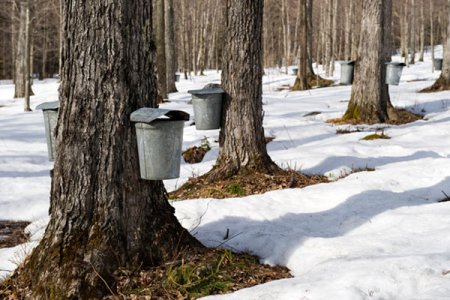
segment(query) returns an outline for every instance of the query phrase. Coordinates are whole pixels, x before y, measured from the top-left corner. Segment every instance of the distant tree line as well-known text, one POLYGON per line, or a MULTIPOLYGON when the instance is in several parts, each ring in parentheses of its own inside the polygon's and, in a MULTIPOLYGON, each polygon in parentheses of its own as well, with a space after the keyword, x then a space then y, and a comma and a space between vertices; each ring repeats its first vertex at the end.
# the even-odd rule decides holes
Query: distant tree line
MULTIPOLYGON (((165 51, 158 51, 158 73, 165 73, 159 79, 158 87, 163 98, 167 92, 174 92, 174 71, 180 72, 187 76, 191 74, 201 75, 206 69, 220 69, 225 41, 225 2, 220 0, 157 0, 153 2, 154 26, 163 25, 161 29, 155 28, 157 49, 165 51), (164 77, 166 81, 162 88, 160 79, 164 77)), ((29 72, 40 78, 51 77, 59 73, 60 63, 60 35, 61 29, 59 0, 1 0, 0 8, 0 79, 16 79, 22 77, 20 67, 24 64, 26 51, 21 51, 29 47, 28 55, 30 63, 29 72), (25 45, 26 19, 22 11, 28 7, 30 13, 29 24, 29 46, 25 45)), ((308 0, 311 25, 309 56, 313 61, 324 65, 328 76, 334 71, 334 60, 350 60, 355 58, 360 40, 362 5, 363 1, 349 0, 308 0)), ((393 2, 392 24, 393 48, 400 50, 407 63, 415 63, 415 57, 410 53, 420 53, 419 60, 423 57, 426 45, 442 44, 445 39, 448 20, 446 13, 447 0, 402 0, 393 2)), ((301 19, 301 0, 266 0, 264 7, 263 36, 264 67, 284 67, 298 63, 300 45, 301 19)))

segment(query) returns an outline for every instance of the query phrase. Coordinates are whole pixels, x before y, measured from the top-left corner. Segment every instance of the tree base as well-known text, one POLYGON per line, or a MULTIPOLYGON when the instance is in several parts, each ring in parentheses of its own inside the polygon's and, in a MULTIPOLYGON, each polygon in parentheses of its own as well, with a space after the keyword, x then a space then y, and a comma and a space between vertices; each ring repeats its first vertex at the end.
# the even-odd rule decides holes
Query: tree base
POLYGON ((401 125, 411 123, 421 119, 423 119, 423 115, 415 114, 404 109, 397 109, 393 108, 395 111, 396 117, 390 120, 383 122, 370 122, 362 120, 359 118, 350 118, 345 115, 341 118, 328 120, 327 123, 331 123, 337 125, 341 125, 348 124, 353 125, 368 124, 385 123, 393 125, 401 125))
MULTIPOLYGON (((58 249, 42 250, 42 243, 35 249, 33 253, 24 263, 24 265, 18 268, 8 282, 14 292, 22 296, 20 299, 101 299, 106 296, 116 293, 116 274, 124 269, 133 270, 147 269, 160 266, 168 262, 179 259, 181 253, 186 253, 198 251, 204 247, 185 230, 184 238, 180 236, 179 243, 182 246, 170 256, 163 260, 150 264, 142 262, 140 263, 121 266, 116 264, 118 257, 114 257, 113 253, 96 253, 98 256, 94 262, 89 262, 76 258, 72 261, 62 263, 58 261, 51 255, 56 255, 58 249)), ((80 251, 74 248, 73 251, 80 251)), ((67 252, 68 248, 63 250, 67 252)))
POLYGON ((435 83, 431 86, 420 91, 422 93, 429 93, 443 91, 450 90, 450 80, 447 80, 441 75, 435 83))
POLYGON ((297 77, 293 87, 290 89, 293 91, 310 90, 308 89, 315 88, 319 88, 328 87, 334 84, 334 80, 328 80, 318 75, 312 74, 308 74, 307 76, 307 80, 306 85, 302 84, 302 80, 301 80, 297 77))
MULTIPOLYGON (((115 281, 110 294, 101 298, 105 300, 126 299, 194 299, 205 296, 226 293, 276 280, 292 277, 286 267, 264 265, 260 264, 257 257, 243 253, 233 253, 227 250, 208 249, 204 248, 182 253, 183 259, 178 259, 171 261, 164 265, 147 270, 146 269, 130 270, 122 269, 115 272, 115 281)), ((10 279, 4 283, 0 283, 0 299, 31 299, 28 292, 19 288, 23 283, 10 279)), ((56 299, 49 294, 45 299, 56 299)))
POLYGON ((191 199, 198 198, 214 198, 219 199, 241 197, 258 194, 262 194, 270 191, 288 188, 300 188, 311 185, 329 182, 325 176, 317 175, 305 175, 293 170, 280 170, 270 175, 265 173, 260 173, 256 172, 247 174, 238 174, 228 178, 211 182, 205 177, 206 175, 196 178, 192 178, 179 189, 169 194, 169 198, 173 200, 191 199))
POLYGON ((282 169, 276 165, 267 154, 263 157, 259 157, 258 159, 254 159, 252 163, 248 163, 244 166, 233 160, 219 159, 213 169, 201 177, 206 178, 208 182, 214 182, 219 180, 223 180, 238 175, 244 175, 244 176, 256 173, 265 174, 270 175, 280 171, 282 169))

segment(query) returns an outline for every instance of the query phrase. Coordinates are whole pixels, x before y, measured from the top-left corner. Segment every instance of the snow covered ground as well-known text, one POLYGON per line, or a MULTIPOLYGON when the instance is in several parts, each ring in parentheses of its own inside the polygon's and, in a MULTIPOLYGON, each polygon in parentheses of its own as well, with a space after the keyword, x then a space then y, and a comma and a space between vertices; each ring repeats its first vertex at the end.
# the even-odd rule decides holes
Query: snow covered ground
MULTIPOLYGON (((325 174, 336 181, 304 188, 275 191, 260 195, 234 199, 196 199, 173 203, 181 223, 207 246, 214 247, 220 245, 238 251, 246 251, 262 257, 260 262, 287 266, 295 277, 249 288, 229 295, 206 297, 223 299, 450 299, 450 203, 438 203, 445 193, 450 194, 450 92, 418 95, 417 91, 432 84, 440 72, 431 73, 430 57, 426 61, 404 69, 400 86, 390 86, 391 100, 395 106, 426 114, 424 120, 401 126, 384 125, 357 126, 363 131, 337 136, 336 129, 356 129, 352 125, 337 126, 325 123, 328 119, 340 117, 345 111, 351 91, 351 86, 338 86, 301 92, 277 91, 283 84, 293 84, 295 77, 273 69, 265 71, 263 100, 265 113, 264 126, 267 134, 276 138, 268 146, 269 154, 276 163, 285 168, 293 168, 309 174, 325 174), (365 141, 360 139, 382 127, 391 140, 365 141), (359 172, 344 178, 339 178, 356 168, 375 168, 374 172, 359 172), (304 116, 311 112, 321 112, 315 115, 304 116), (228 229, 229 239, 223 240, 228 229)), ((0 87, 0 219, 28 220, 33 222, 27 230, 33 234, 31 242, 11 249, 0 249, 0 276, 6 276, 39 239, 46 224, 50 186, 49 171, 53 165, 47 159, 42 112, 22 113, 22 101, 13 100, 13 85, 3 83, 0 87)), ((168 190, 173 190, 192 176, 203 174, 211 168, 218 153, 218 130, 198 131, 190 126, 185 128, 183 149, 200 144, 202 139, 207 138, 212 147, 202 163, 191 165, 182 163, 180 179, 164 181, 168 190)), ((194 77, 176 84, 180 92, 170 95, 170 102, 163 107, 185 110, 193 115, 187 90, 201 87, 207 83, 220 81, 220 76, 213 70, 203 77, 194 77)), ((36 96, 32 97, 32 108, 42 102, 57 99, 57 82, 53 80, 35 83, 33 87, 36 96)), ((340 77, 338 66, 335 78, 340 77)))

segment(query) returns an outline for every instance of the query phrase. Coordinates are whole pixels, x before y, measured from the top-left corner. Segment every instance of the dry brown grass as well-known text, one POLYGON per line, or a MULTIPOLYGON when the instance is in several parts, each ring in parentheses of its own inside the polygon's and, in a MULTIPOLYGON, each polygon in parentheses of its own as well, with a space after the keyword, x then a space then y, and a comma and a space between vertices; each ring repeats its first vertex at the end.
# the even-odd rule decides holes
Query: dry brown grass
POLYGON ((192 178, 180 188, 173 192, 169 193, 169 198, 175 200, 199 198, 215 198, 220 199, 227 198, 240 197, 257 194, 262 194, 269 191, 290 188, 299 188, 315 184, 329 182, 325 176, 315 175, 310 176, 302 174, 293 170, 281 170, 275 174, 270 175, 262 173, 239 174, 227 179, 213 182, 209 182, 205 177, 192 178))

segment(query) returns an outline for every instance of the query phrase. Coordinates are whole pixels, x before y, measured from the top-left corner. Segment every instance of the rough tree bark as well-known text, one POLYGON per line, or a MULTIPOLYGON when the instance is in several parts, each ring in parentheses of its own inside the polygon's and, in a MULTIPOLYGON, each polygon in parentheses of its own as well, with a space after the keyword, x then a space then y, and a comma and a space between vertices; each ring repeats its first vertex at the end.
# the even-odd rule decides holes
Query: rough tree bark
MULTIPOLYGON (((27 75, 29 78, 30 74, 26 74, 27 70, 27 64, 29 64, 29 51, 26 50, 31 46, 27 42, 27 30, 30 30, 30 26, 29 21, 27 25, 27 11, 29 11, 29 2, 26 0, 20 0, 19 12, 19 28, 17 38, 17 44, 15 60, 15 93, 14 98, 20 98, 25 97, 26 89, 27 75)), ((28 90, 29 95, 33 95, 31 88, 31 82, 29 79, 28 90)))
POLYGON ((212 180, 230 177, 238 173, 252 172, 257 171, 267 173, 271 173, 279 169, 272 161, 267 153, 264 137, 262 102, 262 76, 263 72, 262 59, 262 24, 264 0, 249 1, 245 0, 227 0, 226 17, 226 41, 224 51, 222 82, 222 86, 225 91, 221 131, 219 141, 221 146, 216 164, 206 177, 212 180))
POLYGON ((154 66, 155 45, 152 40, 151 1, 145 0, 86 1, 63 1, 64 20, 63 63, 60 91, 60 107, 57 131, 57 148, 51 188, 50 211, 51 218, 42 240, 32 253, 18 276, 22 276, 34 291, 30 299, 97 299, 108 293, 107 285, 114 289, 112 273, 120 267, 134 270, 156 265, 173 258, 181 248, 190 245, 198 246, 198 242, 183 229, 173 214, 174 209, 169 205, 162 181, 144 181, 139 178, 139 171, 135 130, 129 120, 131 112, 141 107, 155 106, 157 93, 154 66))
POLYGON ((361 38, 359 49, 359 57, 356 62, 355 71, 355 77, 352 89, 351 98, 346 112, 343 117, 344 120, 354 120, 366 123, 379 123, 397 119, 397 114, 390 101, 388 86, 385 82, 386 68, 385 63, 390 61, 391 47, 391 38, 390 33, 392 0, 368 0, 363 3, 361 38))
POLYGON ((175 44, 174 17, 173 0, 164 0, 165 2, 164 7, 165 11, 164 15, 165 21, 165 42, 166 62, 167 92, 172 93, 177 92, 177 89, 175 83, 176 66, 177 58, 176 60, 175 44))
POLYGON ((299 29, 299 56, 298 71, 296 80, 292 90, 296 91, 299 90, 306 90, 310 88, 308 81, 307 67, 308 63, 308 59, 307 46, 308 42, 307 17, 307 0, 298 0, 300 16, 299 20, 300 24, 299 29))
MULTIPOLYGON (((437 91, 450 90, 450 22, 448 22, 447 27, 447 35, 444 46, 443 59, 442 71, 440 76, 434 84, 430 87, 423 91, 437 91)), ((448 20, 450 20, 450 0, 447 9, 448 20)))

